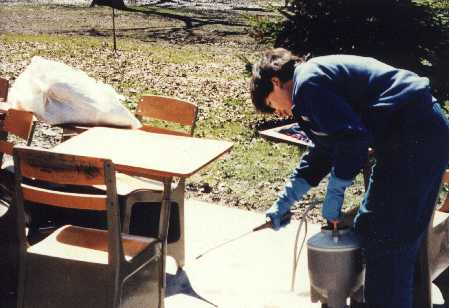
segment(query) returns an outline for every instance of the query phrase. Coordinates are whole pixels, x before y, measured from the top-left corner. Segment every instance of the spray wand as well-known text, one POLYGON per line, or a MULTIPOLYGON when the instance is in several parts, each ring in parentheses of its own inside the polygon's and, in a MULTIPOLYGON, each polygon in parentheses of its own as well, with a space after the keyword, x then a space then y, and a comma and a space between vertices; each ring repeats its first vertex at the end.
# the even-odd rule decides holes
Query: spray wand
MULTIPOLYGON (((260 225, 255 227, 249 231, 236 237, 221 243, 212 247, 195 257, 195 259, 198 259, 204 256, 204 255, 225 245, 235 241, 250 234, 264 229, 271 228, 272 226, 272 221, 270 220, 260 225)), ((283 216, 281 220, 281 225, 283 225, 287 224, 290 220, 293 214, 293 213, 289 211, 285 214, 283 216)))

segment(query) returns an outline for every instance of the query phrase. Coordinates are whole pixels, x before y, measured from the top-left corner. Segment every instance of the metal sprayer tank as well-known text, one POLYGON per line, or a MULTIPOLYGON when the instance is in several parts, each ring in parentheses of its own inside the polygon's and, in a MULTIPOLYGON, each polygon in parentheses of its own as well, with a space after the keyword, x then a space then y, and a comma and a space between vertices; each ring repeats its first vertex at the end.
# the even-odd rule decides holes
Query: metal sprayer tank
POLYGON ((330 308, 339 308, 346 307, 346 301, 348 297, 357 302, 363 302, 363 291, 364 269, 361 252, 360 243, 356 235, 350 228, 336 229, 329 227, 323 227, 320 232, 311 237, 307 242, 308 254, 308 262, 311 291, 311 298, 312 302, 320 301, 325 304, 330 308))

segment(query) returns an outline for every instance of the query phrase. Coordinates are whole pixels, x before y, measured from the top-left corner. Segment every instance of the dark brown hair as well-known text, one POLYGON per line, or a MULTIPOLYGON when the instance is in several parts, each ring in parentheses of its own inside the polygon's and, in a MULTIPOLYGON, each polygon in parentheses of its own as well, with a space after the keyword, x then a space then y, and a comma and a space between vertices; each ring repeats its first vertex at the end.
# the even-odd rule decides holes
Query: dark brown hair
POLYGON ((253 65, 252 76, 250 83, 250 92, 252 101, 257 111, 265 113, 273 113, 274 109, 267 105, 266 102, 267 97, 273 89, 272 81, 272 77, 277 77, 283 83, 284 83, 292 79, 295 67, 297 63, 303 62, 303 59, 294 55, 289 51, 283 48, 278 48, 274 49, 271 49, 264 52, 261 59, 253 65))

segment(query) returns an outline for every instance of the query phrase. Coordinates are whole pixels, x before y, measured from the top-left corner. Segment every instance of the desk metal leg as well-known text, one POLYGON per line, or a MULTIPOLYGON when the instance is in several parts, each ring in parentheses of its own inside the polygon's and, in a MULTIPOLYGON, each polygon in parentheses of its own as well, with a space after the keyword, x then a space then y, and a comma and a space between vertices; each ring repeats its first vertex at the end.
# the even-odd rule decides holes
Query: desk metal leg
POLYGON ((161 288, 160 289, 160 297, 159 308, 164 308, 164 302, 166 286, 166 266, 167 244, 167 239, 169 226, 170 210, 171 204, 170 200, 172 177, 168 178, 164 178, 163 182, 164 184, 164 189, 162 201, 160 214, 159 235, 160 238, 164 239, 162 245, 162 252, 160 266, 160 275, 163 277, 160 277, 161 288))

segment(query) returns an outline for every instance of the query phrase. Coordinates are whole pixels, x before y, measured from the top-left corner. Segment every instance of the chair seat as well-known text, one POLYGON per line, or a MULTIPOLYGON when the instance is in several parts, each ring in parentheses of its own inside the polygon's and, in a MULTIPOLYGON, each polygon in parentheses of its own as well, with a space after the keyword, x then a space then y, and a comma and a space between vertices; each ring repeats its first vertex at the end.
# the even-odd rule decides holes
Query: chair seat
MULTIPOLYGON (((151 190, 157 192, 161 192, 164 190, 163 183, 160 181, 145 178, 129 176, 129 175, 117 172, 116 175, 117 191, 118 195, 122 196, 126 196, 134 191, 143 189, 147 190, 151 190)), ((103 190, 105 190, 105 185, 95 185, 96 188, 103 190)), ((172 191, 176 186, 176 184, 172 184, 172 191)))
MULTIPOLYGON (((107 231, 103 230, 85 228, 69 225, 67 225, 58 229, 46 238, 38 243, 28 248, 27 251, 33 254, 44 255, 58 258, 102 264, 108 264, 108 246, 107 231)), ((122 234, 125 259, 129 261, 140 253, 147 246, 153 246, 155 256, 156 252, 161 244, 158 239, 122 234)))

